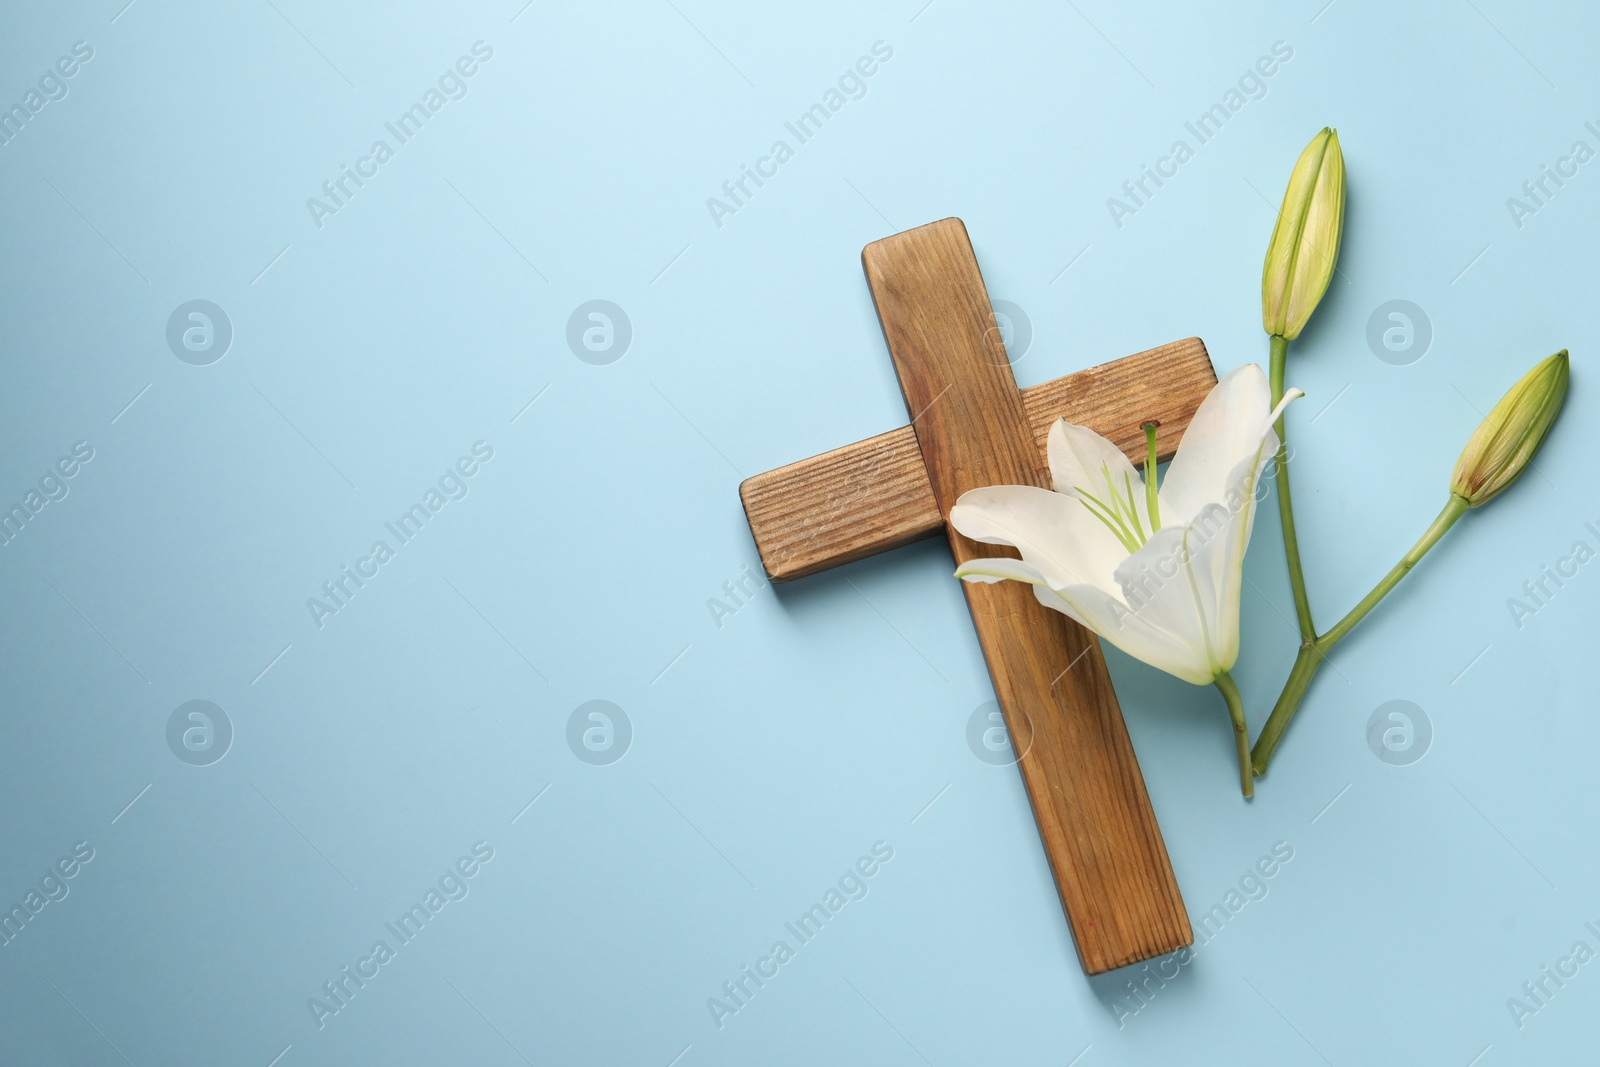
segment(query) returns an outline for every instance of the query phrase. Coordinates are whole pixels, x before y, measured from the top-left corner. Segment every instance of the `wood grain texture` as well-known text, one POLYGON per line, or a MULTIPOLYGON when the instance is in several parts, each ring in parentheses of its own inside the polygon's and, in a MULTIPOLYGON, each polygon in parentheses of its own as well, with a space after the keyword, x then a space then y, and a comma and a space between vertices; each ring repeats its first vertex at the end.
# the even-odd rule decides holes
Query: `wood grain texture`
MULTIPOLYGON (((1194 938, 1096 637, 1065 617, 1038 604, 1027 585, 1003 581, 995 584, 962 583, 1009 732, 1027 747, 1019 764, 1084 970, 1092 975, 1178 950, 1194 938)), ((947 219, 876 242, 863 250, 863 263, 940 514, 945 516, 962 491, 995 484, 1050 484, 1038 443, 993 323, 989 300, 964 226, 959 219, 947 219)), ((947 529, 956 562, 1013 551, 971 541, 947 529)))
MULTIPOLYGON (((745 479, 739 491, 767 576, 776 582, 793 580, 940 533, 944 524, 910 425, 745 479)), ((1158 451, 1162 460, 1170 458, 1196 409, 1218 380, 1201 339, 1190 337, 1022 390, 1023 411, 1043 461, 1049 427, 1058 418, 1090 427, 1119 445, 1140 466, 1146 449, 1141 424, 1152 418, 1159 420, 1158 451)))

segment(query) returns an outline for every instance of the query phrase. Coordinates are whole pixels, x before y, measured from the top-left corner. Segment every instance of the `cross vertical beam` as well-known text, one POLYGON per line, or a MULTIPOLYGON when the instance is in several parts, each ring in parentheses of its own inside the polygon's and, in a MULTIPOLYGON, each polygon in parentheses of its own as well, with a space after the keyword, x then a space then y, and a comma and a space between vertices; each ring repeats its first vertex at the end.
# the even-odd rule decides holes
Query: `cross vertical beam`
MULTIPOLYGON (((1192 943, 1193 935, 1097 639, 1076 623, 1038 604, 1026 585, 962 583, 1009 733, 1021 754, 1019 765, 1083 967, 1092 975, 1171 952, 1192 943)), ((965 227, 953 217, 880 240, 863 249, 862 259, 941 519, 965 490, 999 484, 1050 484, 993 318, 989 300, 965 227)), ((958 563, 1011 550, 972 542, 946 525, 953 555, 958 563)))

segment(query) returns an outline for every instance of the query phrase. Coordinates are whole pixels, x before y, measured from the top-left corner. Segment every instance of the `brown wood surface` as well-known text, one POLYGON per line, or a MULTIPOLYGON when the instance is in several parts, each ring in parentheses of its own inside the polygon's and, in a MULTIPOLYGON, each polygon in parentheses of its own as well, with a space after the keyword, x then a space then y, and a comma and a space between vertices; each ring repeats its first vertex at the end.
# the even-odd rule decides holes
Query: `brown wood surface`
MULTIPOLYGON (((1067 618, 1038 604, 1027 585, 1003 582, 962 584, 1009 732, 1026 749, 1019 764, 1084 969, 1091 975, 1174 951, 1193 942, 1192 932, 1097 639, 1067 618)), ((965 227, 953 217, 887 238, 864 248, 863 262, 940 514, 945 515, 962 492, 989 484, 1050 484, 1037 441, 993 322, 991 308, 965 227)), ((949 539, 956 562, 1013 551, 968 540, 950 527, 949 539)))
MULTIPOLYGON (((741 497, 768 578, 789 581, 943 532, 943 521, 911 425, 902 427, 747 479, 740 486, 741 497)), ((1141 426, 1148 419, 1159 419, 1158 451, 1163 461, 1171 456, 1196 409, 1217 380, 1203 342, 1190 337, 1022 390, 1022 405, 1042 461, 1049 427, 1058 417, 1090 427, 1112 440, 1141 466, 1146 446, 1141 426)))

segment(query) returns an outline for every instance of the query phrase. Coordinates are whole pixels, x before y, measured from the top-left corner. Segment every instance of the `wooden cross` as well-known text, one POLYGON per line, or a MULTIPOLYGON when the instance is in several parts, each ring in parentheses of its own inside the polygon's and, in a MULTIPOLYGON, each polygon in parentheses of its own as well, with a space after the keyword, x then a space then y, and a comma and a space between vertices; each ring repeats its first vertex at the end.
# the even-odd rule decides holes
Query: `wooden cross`
MULTIPOLYGON (((1158 452, 1166 460, 1217 377, 1199 338, 1176 342, 1022 390, 1017 389, 965 225, 953 217, 873 242, 862 251, 863 264, 912 424, 748 479, 739 490, 768 577, 786 582, 946 531, 956 562, 1013 551, 968 540, 944 521, 961 492, 999 483, 1051 486, 1044 452, 1049 427, 1058 417, 1094 428, 1142 464, 1146 447, 1142 423, 1159 419, 1158 452)), ((1017 582, 962 584, 1083 968, 1091 975, 1175 951, 1193 942, 1192 932, 1097 639, 1070 619, 1038 604, 1029 588, 1017 582)))

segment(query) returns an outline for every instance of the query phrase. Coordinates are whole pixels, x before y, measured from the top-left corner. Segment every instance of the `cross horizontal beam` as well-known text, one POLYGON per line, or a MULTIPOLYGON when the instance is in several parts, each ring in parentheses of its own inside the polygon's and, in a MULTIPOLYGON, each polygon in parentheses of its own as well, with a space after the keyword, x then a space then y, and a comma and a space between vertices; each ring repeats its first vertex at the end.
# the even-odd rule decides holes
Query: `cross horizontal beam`
MULTIPOLYGON (((773 581, 790 581, 943 532, 944 525, 913 426, 909 425, 745 479, 739 491, 766 574, 773 581)), ((1116 443, 1139 466, 1147 449, 1141 425, 1152 417, 1162 422, 1156 439, 1161 460, 1170 458, 1199 405, 1217 381, 1205 344, 1193 336, 1021 390, 1024 413, 1042 458, 1050 425, 1058 418, 1090 427, 1116 443)))

